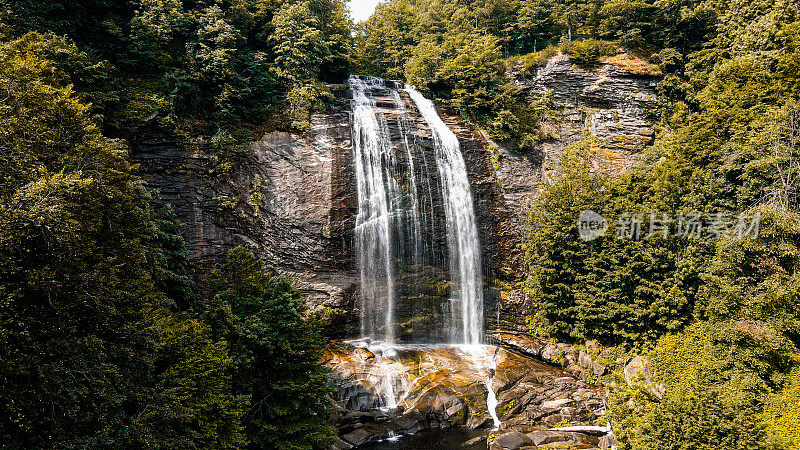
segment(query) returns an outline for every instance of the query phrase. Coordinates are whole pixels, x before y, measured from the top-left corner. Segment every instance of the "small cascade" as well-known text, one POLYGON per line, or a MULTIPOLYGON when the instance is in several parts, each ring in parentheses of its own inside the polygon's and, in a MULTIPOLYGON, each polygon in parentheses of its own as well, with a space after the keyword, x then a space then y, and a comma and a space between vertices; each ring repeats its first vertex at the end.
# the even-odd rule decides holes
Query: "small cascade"
POLYGON ((497 364, 496 360, 497 356, 497 350, 495 347, 491 361, 489 371, 489 375, 486 379, 485 383, 487 390, 487 409, 493 421, 494 430, 498 430, 501 425, 501 421, 498 416, 497 413, 498 400, 493 387, 493 380, 496 373, 497 364))
POLYGON ((487 403, 487 411, 493 421, 494 430, 499 429, 502 423, 497 414, 498 399, 493 387, 493 382, 497 367, 497 361, 498 347, 489 345, 462 345, 457 347, 462 351, 468 355, 464 358, 471 360, 475 370, 484 375, 484 382, 487 392, 486 405, 487 403))

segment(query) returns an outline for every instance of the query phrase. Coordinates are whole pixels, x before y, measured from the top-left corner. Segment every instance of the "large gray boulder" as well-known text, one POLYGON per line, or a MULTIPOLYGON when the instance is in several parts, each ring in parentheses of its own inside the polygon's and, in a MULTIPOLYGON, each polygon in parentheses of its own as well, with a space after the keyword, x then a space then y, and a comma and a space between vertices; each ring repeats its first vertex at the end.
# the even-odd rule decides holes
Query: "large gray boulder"
POLYGON ((633 358, 623 369, 625 381, 629 387, 634 387, 639 383, 643 383, 645 390, 660 400, 666 392, 666 388, 662 383, 655 381, 656 373, 649 361, 645 356, 640 355, 633 358))

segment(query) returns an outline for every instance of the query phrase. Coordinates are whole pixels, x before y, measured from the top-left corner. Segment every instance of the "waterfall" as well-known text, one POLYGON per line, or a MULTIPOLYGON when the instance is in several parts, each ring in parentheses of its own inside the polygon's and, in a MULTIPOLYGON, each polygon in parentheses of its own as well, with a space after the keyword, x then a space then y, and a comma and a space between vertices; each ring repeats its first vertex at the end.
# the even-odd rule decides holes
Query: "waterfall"
POLYGON ((380 331, 386 341, 393 342, 394 276, 392 244, 390 225, 390 192, 394 184, 387 180, 388 171, 393 165, 393 159, 388 143, 387 125, 375 113, 375 104, 366 94, 369 81, 353 78, 350 83, 353 94, 353 131, 358 199, 358 210, 355 229, 357 252, 359 260, 362 302, 361 309, 361 327, 362 335, 376 336, 380 331))
POLYGON ((409 319, 409 310, 425 309, 424 314, 431 322, 442 321, 428 338, 446 334, 451 343, 477 344, 481 342, 483 331, 483 306, 480 249, 474 209, 466 168, 457 137, 441 120, 432 103, 411 87, 404 88, 431 129, 437 170, 429 171, 425 152, 416 143, 416 126, 395 83, 376 78, 352 76, 348 81, 352 92, 352 122, 358 205, 355 228, 355 248, 359 266, 361 329, 362 336, 394 343, 397 337, 397 321, 409 319), (434 282, 429 273, 445 257, 450 284, 449 309, 424 304, 423 284, 434 282), (412 303, 400 305, 399 300, 412 303), (439 229, 443 220, 444 226, 440 234, 439 229))
POLYGON ((472 197, 465 164, 457 137, 440 118, 432 102, 411 86, 405 86, 407 91, 432 131, 435 145, 437 164, 442 182, 442 190, 445 206, 450 266, 455 288, 451 290, 452 327, 451 325, 452 341, 473 344, 481 342, 483 332, 483 301, 480 246, 472 197))

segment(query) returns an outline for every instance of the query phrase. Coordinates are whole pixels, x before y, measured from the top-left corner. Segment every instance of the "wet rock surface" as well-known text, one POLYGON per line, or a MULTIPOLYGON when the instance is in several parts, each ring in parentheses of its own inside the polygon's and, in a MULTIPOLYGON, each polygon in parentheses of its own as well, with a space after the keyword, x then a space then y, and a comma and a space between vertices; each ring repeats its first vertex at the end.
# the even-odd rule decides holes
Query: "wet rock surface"
MULTIPOLYGON (((398 435, 411 434, 424 430, 459 426, 487 430, 490 448, 522 448, 515 445, 535 445, 529 434, 567 423, 574 426, 596 426, 598 418, 604 411, 603 388, 580 381, 563 370, 506 348, 493 346, 399 345, 390 346, 376 342, 346 342, 336 341, 326 349, 324 358, 331 371, 332 381, 339 387, 333 396, 340 410, 332 419, 342 441, 356 446, 398 435), (499 430, 492 431, 493 421, 487 405, 490 387, 497 397, 496 413, 501 422, 499 430)), ((567 436, 590 444, 599 440, 584 433, 574 432, 567 436)))
POLYGON ((158 202, 171 204, 184 225, 184 236, 193 264, 204 274, 233 247, 239 245, 248 246, 262 258, 268 270, 292 276, 313 310, 336 310, 331 319, 343 335, 350 334, 357 326, 356 294, 358 276, 351 247, 356 204, 349 119, 345 88, 332 86, 341 98, 325 112, 313 115, 311 131, 303 135, 284 132, 268 132, 232 156, 223 157, 215 153, 209 141, 162 134, 156 130, 141 133, 145 137, 133 142, 133 156, 140 164, 149 188, 159 191, 158 202))

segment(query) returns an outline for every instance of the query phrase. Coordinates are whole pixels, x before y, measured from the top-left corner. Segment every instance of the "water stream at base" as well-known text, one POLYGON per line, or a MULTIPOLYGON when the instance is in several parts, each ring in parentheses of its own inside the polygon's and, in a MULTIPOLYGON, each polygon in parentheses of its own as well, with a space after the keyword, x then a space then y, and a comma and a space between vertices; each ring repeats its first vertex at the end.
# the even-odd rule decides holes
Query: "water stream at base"
MULTIPOLYGON (((413 385, 408 369, 400 362, 399 356, 405 349, 426 350, 449 349, 457 351, 462 361, 473 368, 476 374, 476 379, 482 379, 487 392, 486 402, 488 415, 492 418, 494 430, 499 429, 501 422, 497 413, 498 401, 493 386, 494 378, 497 368, 498 347, 490 345, 476 344, 396 344, 359 339, 346 342, 352 346, 365 348, 375 355, 370 371, 366 375, 366 379, 371 385, 381 402, 380 407, 387 409, 395 409, 402 404, 413 385)), ((415 406, 405 405, 410 409, 415 406)))
POLYGON ((400 439, 389 440, 366 444, 358 449, 369 450, 459 450, 485 450, 487 447, 485 440, 480 442, 467 445, 466 443, 472 439, 484 435, 485 431, 462 428, 447 428, 449 429, 426 430, 412 436, 405 436, 400 439))

